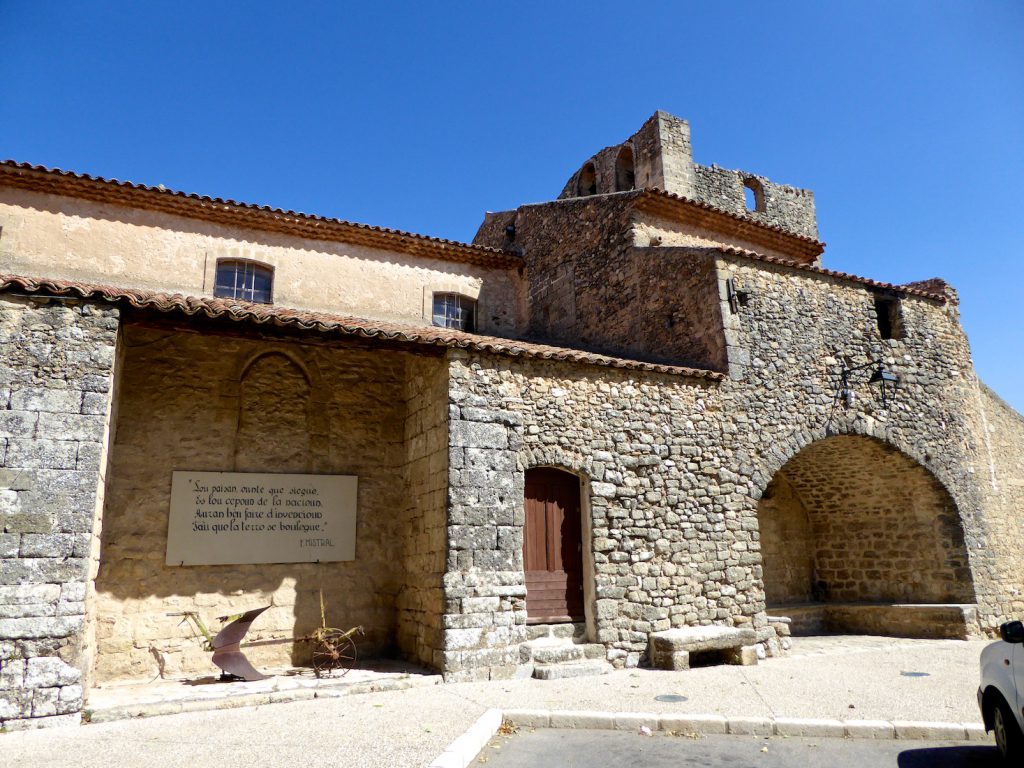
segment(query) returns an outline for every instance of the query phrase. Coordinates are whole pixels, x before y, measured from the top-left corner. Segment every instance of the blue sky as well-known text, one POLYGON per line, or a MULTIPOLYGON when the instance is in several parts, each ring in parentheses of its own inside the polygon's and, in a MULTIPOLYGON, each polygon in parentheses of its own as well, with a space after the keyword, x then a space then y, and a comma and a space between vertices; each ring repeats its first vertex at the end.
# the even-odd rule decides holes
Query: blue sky
POLYGON ((743 169, 815 191, 826 266, 896 283, 940 275, 960 290, 962 318, 981 378, 1024 412, 1024 331, 1021 290, 1024 285, 1024 3, 1014 0, 839 2, 565 2, 467 3, 76 2, 0 0, 0 157, 465 240, 471 239, 485 212, 553 198, 586 156, 631 134, 657 108, 690 120, 696 161, 743 169))

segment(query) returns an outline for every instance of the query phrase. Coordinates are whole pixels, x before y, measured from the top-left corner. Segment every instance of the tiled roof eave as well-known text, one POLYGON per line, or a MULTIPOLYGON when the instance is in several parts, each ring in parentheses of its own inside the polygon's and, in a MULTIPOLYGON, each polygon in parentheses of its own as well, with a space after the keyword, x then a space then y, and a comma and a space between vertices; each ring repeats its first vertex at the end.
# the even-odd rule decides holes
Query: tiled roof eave
POLYGON ((727 255, 753 261, 763 262, 836 279, 896 293, 902 295, 911 295, 943 303, 948 302, 949 298, 946 294, 926 290, 908 285, 902 285, 884 282, 811 264, 806 264, 730 246, 716 246, 706 249, 727 255))
POLYGON ((0 161, 0 186, 4 186, 154 211, 228 225, 275 232, 317 240, 339 241, 418 256, 506 269, 522 267, 523 261, 517 255, 497 249, 392 229, 264 206, 188 193, 10 161, 0 161))
POLYGON ((569 348, 467 333, 449 329, 406 325, 216 298, 188 296, 53 279, 0 274, 0 292, 51 297, 68 297, 90 301, 99 301, 186 317, 200 316, 259 325, 269 325, 367 339, 483 352, 505 356, 572 362, 621 369, 646 371, 717 382, 725 378, 721 372, 615 357, 569 348))

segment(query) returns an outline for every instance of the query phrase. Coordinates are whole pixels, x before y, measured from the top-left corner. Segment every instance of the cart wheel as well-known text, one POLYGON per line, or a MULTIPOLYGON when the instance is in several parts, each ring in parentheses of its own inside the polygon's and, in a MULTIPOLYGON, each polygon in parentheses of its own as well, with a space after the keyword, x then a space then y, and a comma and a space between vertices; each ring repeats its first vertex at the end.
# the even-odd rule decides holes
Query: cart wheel
POLYGON ((312 660, 314 672, 318 678, 324 675, 330 676, 334 670, 341 670, 341 675, 346 674, 356 661, 357 655, 356 647, 351 637, 340 630, 328 630, 321 635, 313 651, 312 660))

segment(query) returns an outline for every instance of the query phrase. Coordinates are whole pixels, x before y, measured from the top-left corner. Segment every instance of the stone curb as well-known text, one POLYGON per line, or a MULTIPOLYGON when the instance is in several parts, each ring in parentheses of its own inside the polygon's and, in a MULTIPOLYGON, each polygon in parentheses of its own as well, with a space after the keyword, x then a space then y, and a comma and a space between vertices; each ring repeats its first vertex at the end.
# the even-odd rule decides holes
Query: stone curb
POLYGON ((489 709, 461 736, 457 738, 436 758, 430 763, 428 768, 466 768, 473 761, 502 725, 503 719, 501 710, 495 709, 489 709))
POLYGON ((375 692, 400 690, 434 684, 434 681, 415 681, 407 679, 385 679, 376 681, 331 684, 254 693, 240 693, 219 697, 199 698, 120 705, 99 709, 90 709, 87 705, 83 710, 82 723, 102 723, 126 719, 141 718, 183 713, 231 709, 245 707, 310 700, 317 698, 333 698, 375 692))
POLYGON ((654 731, 671 731, 704 735, 717 734, 794 737, 966 741, 986 741, 988 737, 982 724, 916 721, 849 720, 777 717, 728 717, 719 715, 592 712, 588 711, 534 710, 504 710, 502 718, 523 727, 580 729, 637 730, 644 725, 654 731))

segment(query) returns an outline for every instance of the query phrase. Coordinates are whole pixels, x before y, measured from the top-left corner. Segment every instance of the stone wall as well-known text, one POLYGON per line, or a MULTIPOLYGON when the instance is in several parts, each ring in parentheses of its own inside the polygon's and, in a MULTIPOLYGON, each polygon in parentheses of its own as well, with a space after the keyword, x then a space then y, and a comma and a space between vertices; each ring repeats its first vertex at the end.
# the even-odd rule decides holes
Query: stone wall
POLYGON ((619 251, 630 239, 630 199, 605 197, 565 200, 548 204, 521 207, 512 215, 490 215, 474 239, 476 244, 513 248, 524 257, 528 273, 527 312, 526 333, 528 337, 592 349, 607 349, 611 346, 602 327, 593 313, 593 298, 587 290, 598 281, 595 270, 616 269, 619 251), (509 223, 515 226, 515 238, 510 243, 503 230, 509 223))
MULTIPOLYGON (((776 489, 787 488, 789 498, 778 494, 759 506, 766 592, 777 605, 780 589, 769 580, 780 568, 779 560, 792 566, 781 568, 804 578, 805 600, 852 602, 934 603, 974 603, 974 591, 957 510, 948 493, 924 467, 877 440, 856 436, 834 436, 813 443, 780 468, 773 481, 776 489), (804 528, 785 524, 799 519, 801 513, 807 521, 804 528), (781 513, 781 522, 772 521, 773 512, 781 513), (807 573, 807 560, 812 561, 811 573, 807 573)), ((799 586, 784 576, 781 589, 795 593, 799 586)))
MULTIPOLYGON (((584 477, 595 573, 595 602, 587 608, 597 641, 606 645, 609 660, 619 666, 637 666, 646 650, 649 632, 687 624, 722 623, 756 628, 762 641, 774 635, 767 627, 761 594, 756 518, 749 513, 749 487, 736 485, 734 472, 721 466, 712 445, 721 439, 719 388, 677 377, 640 374, 581 366, 455 354, 451 366, 452 436, 453 441, 450 545, 458 572, 447 576, 472 603, 473 631, 446 634, 447 641, 461 647, 445 659, 455 678, 506 675, 515 659, 515 645, 523 640, 526 619, 522 565, 523 486, 525 469, 535 466, 559 466, 584 477), (505 594, 480 599, 498 584, 505 594), (455 474, 459 460, 470 470, 455 474)), ((450 598, 447 609, 456 612, 461 607, 450 598)))
POLYGON ((778 227, 797 234, 817 239, 818 233, 814 195, 811 190, 775 183, 764 177, 738 170, 730 170, 714 166, 697 165, 694 170, 695 186, 694 198, 732 213, 748 217, 757 222, 778 227), (753 211, 747 206, 745 188, 748 184, 754 190, 755 200, 760 204, 753 211))
POLYGON ((764 224, 816 239, 818 235, 814 197, 810 190, 775 183, 764 177, 743 171, 698 165, 693 162, 690 127, 686 121, 659 110, 632 136, 623 143, 605 148, 586 161, 565 185, 558 199, 574 198, 587 195, 581 184, 581 176, 593 174, 595 194, 603 195, 631 189, 658 188, 683 197, 705 203, 764 224), (616 170, 618 160, 624 149, 633 159, 636 179, 633 187, 623 187, 616 170), (755 189, 759 205, 753 210, 746 205, 744 185, 755 189))
POLYGON ((117 334, 117 310, 61 301, 32 300, 0 296, 0 488, 0 727, 10 728, 78 722, 83 696, 82 677, 89 655, 84 634, 90 551, 96 507, 101 501, 117 334))
POLYGON ((773 479, 762 494, 758 507, 758 523, 761 548, 764 590, 769 611, 773 606, 810 602, 814 598, 812 587, 815 579, 814 560, 814 537, 809 515, 797 492, 781 470, 773 479))
POLYGON ((482 365, 475 363, 476 357, 457 351, 449 355, 449 435, 448 516, 443 645, 435 657, 435 665, 444 671, 446 680, 473 680, 511 677, 519 658, 519 644, 526 640, 523 569, 524 475, 516 457, 523 444, 522 418, 515 407, 520 400, 513 386, 497 380, 489 366, 497 360, 485 356, 482 365))
POLYGON ((988 460, 987 471, 980 472, 978 478, 986 497, 986 516, 990 530, 990 543, 997 565, 995 578, 998 592, 1002 598, 1002 620, 1024 619, 1024 417, 1013 409, 984 384, 980 384, 978 391, 981 420, 980 430, 988 460))
POLYGON ((848 434, 875 437, 916 462, 948 493, 957 514, 973 578, 982 629, 991 632, 1004 612, 1004 598, 997 580, 1000 566, 992 557, 992 534, 978 478, 984 477, 986 458, 977 419, 974 377, 968 344, 959 323, 955 294, 946 302, 908 295, 899 299, 905 330, 903 339, 882 339, 871 287, 829 276, 808 274, 786 266, 753 262, 741 257, 723 256, 720 261, 721 297, 725 300, 724 278, 731 277, 751 298, 737 314, 725 313, 731 378, 724 388, 725 402, 747 444, 738 448, 743 474, 751 477, 758 498, 780 468, 809 445, 832 435, 848 434), (851 405, 841 396, 840 383, 846 357, 855 366, 879 359, 901 378, 899 390, 883 405, 878 387, 868 383, 872 367, 850 373, 851 405))
POLYGON ((444 608, 443 579, 447 560, 448 394, 448 366, 438 359, 410 357, 407 363, 405 395, 406 409, 404 438, 406 454, 407 505, 400 530, 404 578, 397 602, 398 612, 397 642, 405 656, 429 666, 435 664, 435 653, 440 651, 444 608))
MULTIPOLYGON (((523 472, 531 466, 558 466, 585 477, 596 597, 587 607, 589 623, 613 664, 632 666, 643 659, 649 631, 711 622, 752 627, 771 651, 775 640, 765 613, 762 537, 779 532, 758 524, 758 502, 785 465, 806 449, 807 470, 781 473, 804 495, 824 533, 815 541, 817 564, 836 599, 977 602, 981 629, 993 632, 1006 603, 992 550, 993 535, 977 480, 988 466, 975 423, 973 371, 955 303, 905 295, 900 301, 906 331, 902 339, 882 339, 872 289, 854 281, 718 254, 716 272, 731 376, 719 385, 670 376, 452 352, 449 563, 444 668, 455 679, 506 676, 525 627, 521 547, 523 472), (855 365, 878 359, 901 377, 900 389, 883 404, 868 368, 850 373, 851 400, 838 396, 845 355, 855 365), (731 276, 750 297, 734 314, 729 307, 724 282, 731 276), (828 446, 849 446, 847 458, 819 462, 828 446), (864 538, 859 547, 844 547, 844 534, 864 538), (881 513, 886 518, 872 529, 864 521, 881 513), (860 478, 843 469, 860 461, 860 478)), ((787 543, 772 541, 776 554, 787 543)))
MULTIPOLYGON (((361 653, 382 652, 394 645, 397 627, 396 598, 404 582, 401 544, 403 511, 410 505, 403 482, 406 464, 405 353, 182 332, 170 326, 124 325, 125 352, 117 428, 102 524, 102 558, 97 579, 95 681, 213 672, 209 657, 186 627, 166 613, 194 609, 207 619, 265 605, 272 606, 255 623, 251 637, 277 637, 306 634, 320 624, 319 591, 323 592, 328 622, 335 626, 365 625, 367 636, 359 642, 361 653), (359 483, 355 560, 350 562, 172 567, 164 564, 171 480, 173 470, 291 472, 358 475, 359 483)), ((305 662, 309 646, 284 644, 252 648, 248 655, 257 667, 305 662)))

